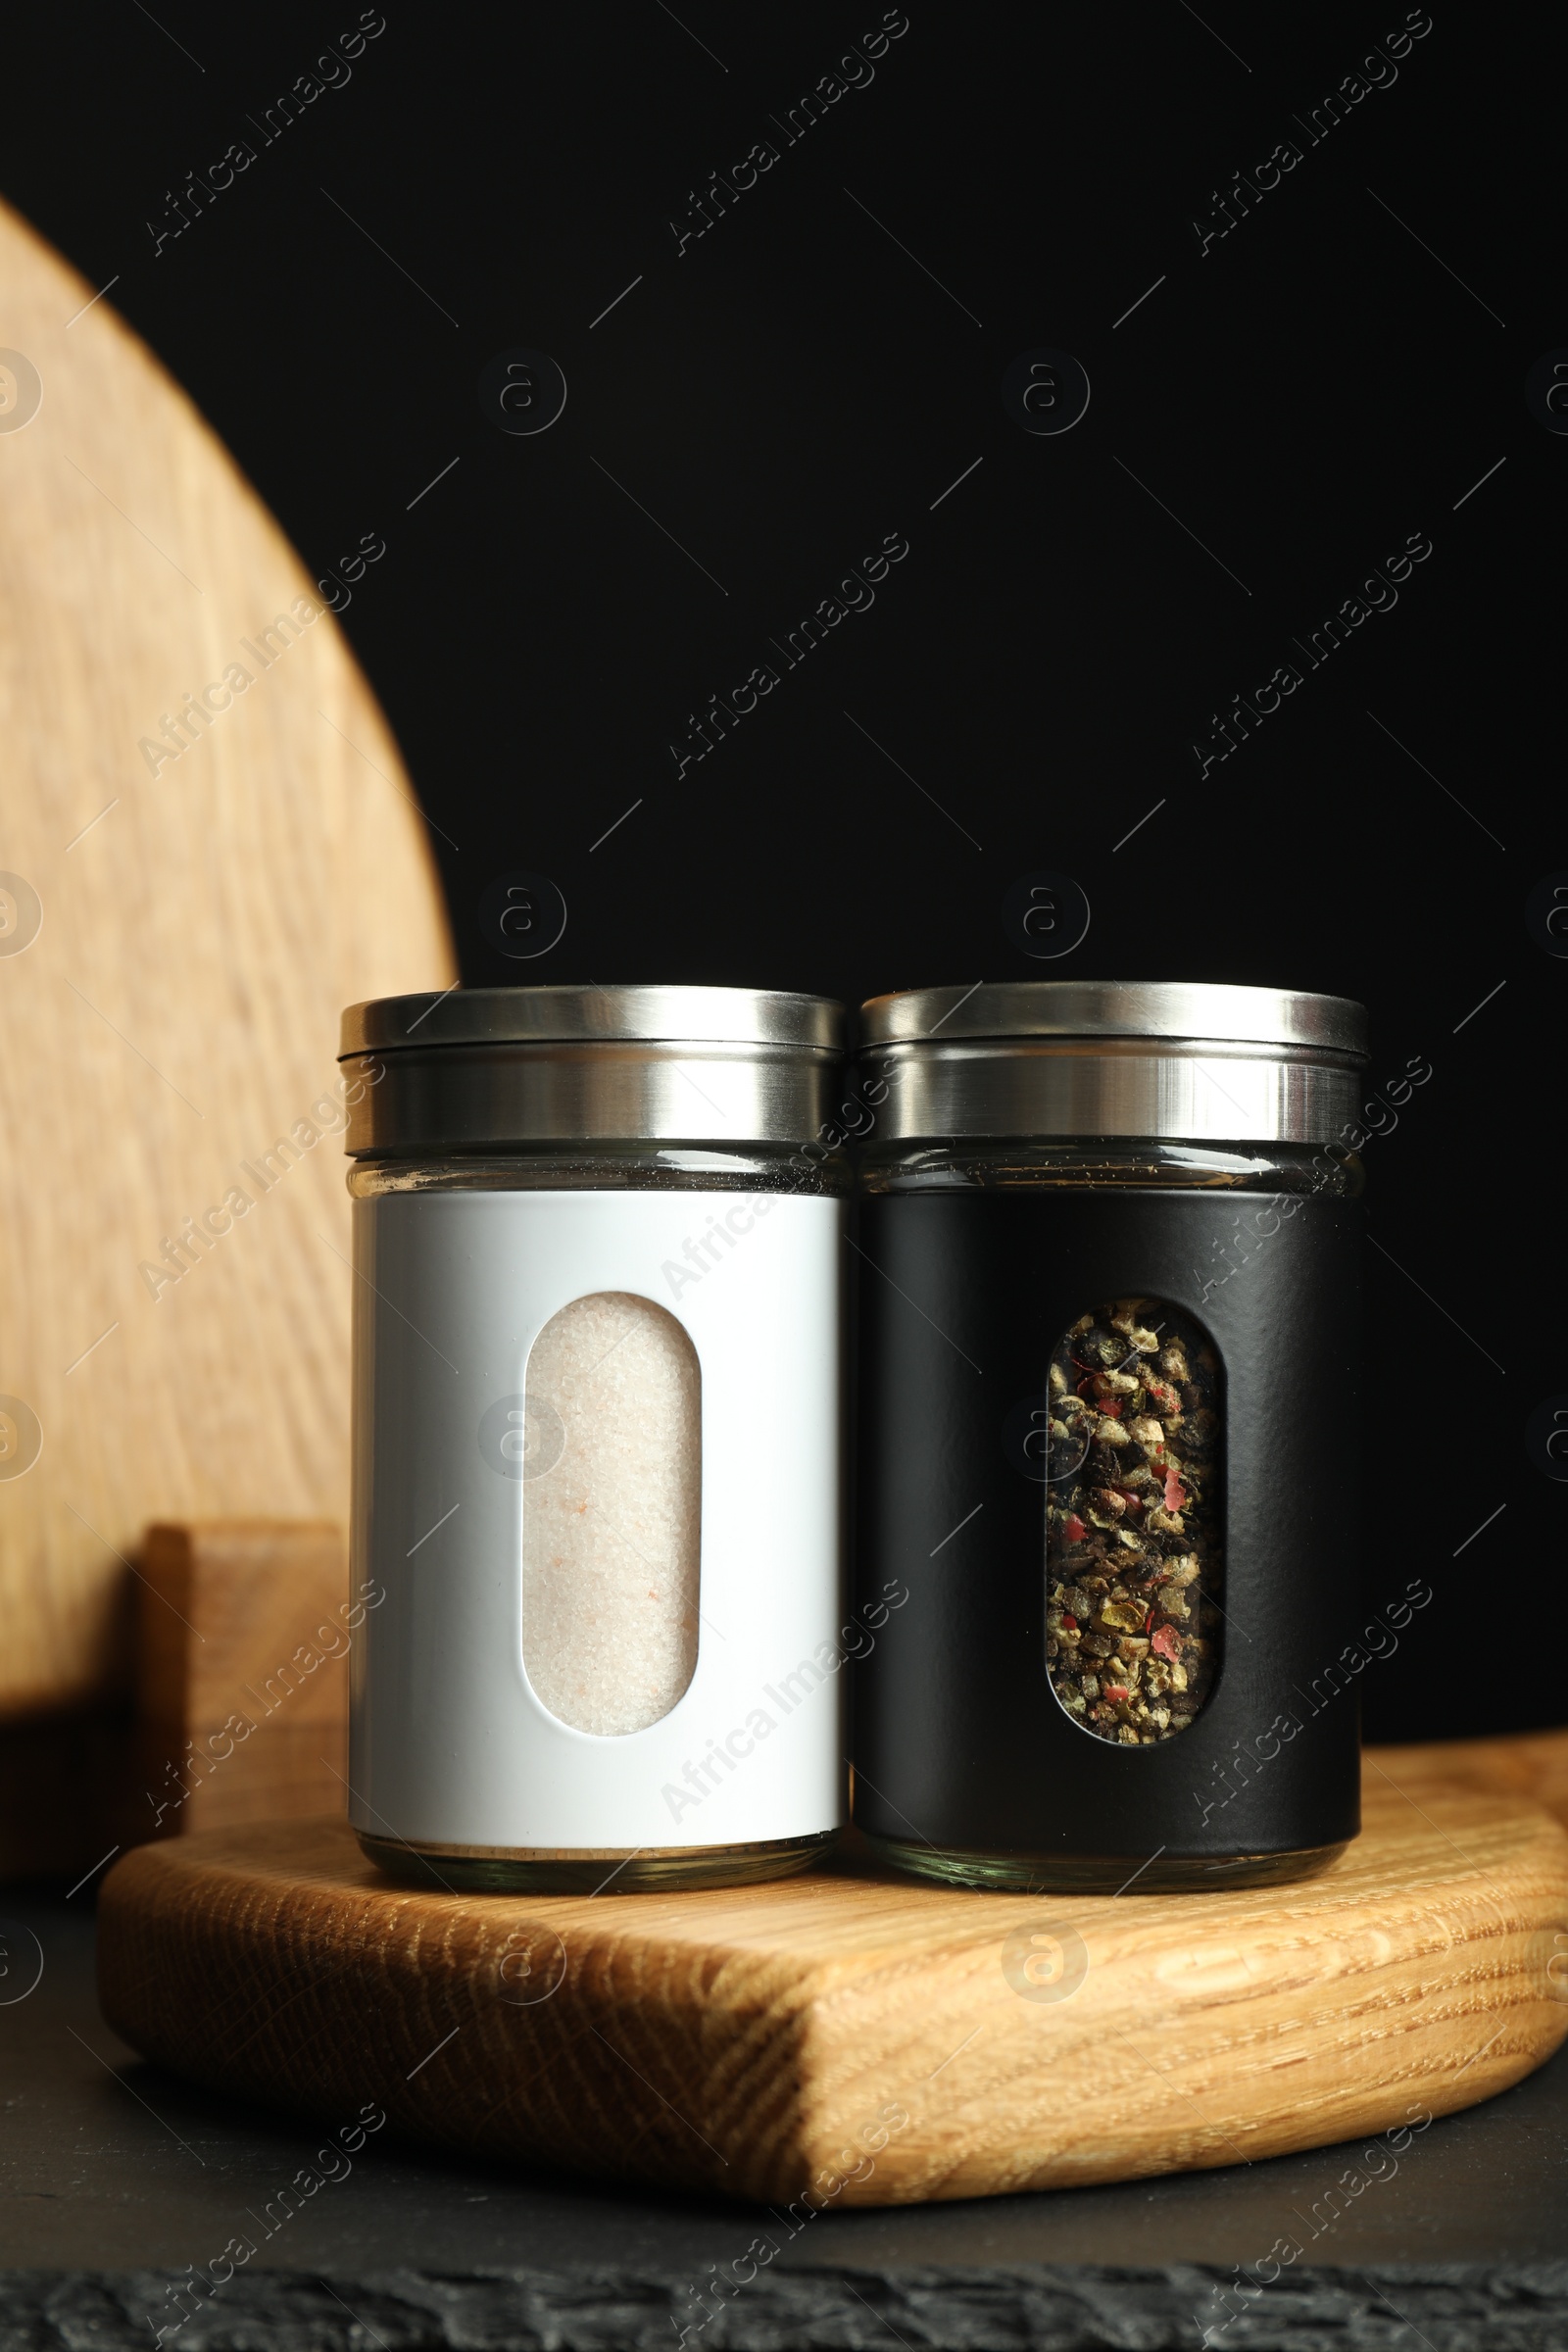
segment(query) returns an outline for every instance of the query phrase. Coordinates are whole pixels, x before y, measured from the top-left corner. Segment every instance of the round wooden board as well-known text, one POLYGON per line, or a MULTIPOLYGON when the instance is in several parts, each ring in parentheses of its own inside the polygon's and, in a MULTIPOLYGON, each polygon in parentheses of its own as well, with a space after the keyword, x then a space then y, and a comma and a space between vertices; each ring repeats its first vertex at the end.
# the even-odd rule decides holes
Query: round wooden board
MULTIPOLYGON (((190 404, 110 308, 13 215, 0 206, 0 1715, 63 1706, 94 1695, 123 1671, 122 1629, 129 1560, 149 1520, 255 1514, 343 1517, 346 1502, 350 1284, 343 1152, 331 1133, 338 1011, 353 999, 449 984, 455 967, 423 827, 390 735, 332 617, 271 519, 190 404), (213 1213, 209 1242, 176 1282, 146 1274, 183 1222, 213 1213), (180 742, 166 724, 211 686, 210 720, 173 759, 139 747, 180 742)), ((360 582, 366 595, 394 593, 395 551, 360 582)))
POLYGON ((1568 1835, 1532 1804, 1425 1787, 1413 1801, 1371 1779, 1363 1836, 1328 1873, 1296 1886, 1190 1896, 976 1895, 835 1870, 767 1886, 678 1895, 520 1898, 415 1893, 382 1879, 339 1821, 207 1833, 132 1852, 108 1875, 100 1909, 100 1995, 110 2025, 147 2057, 200 2082, 341 2122, 371 2103, 412 2132, 456 2149, 776 2203, 886 2204, 967 2197, 1219 2166, 1386 2132, 1384 2172, 1435 2117, 1494 2094, 1539 2065, 1568 2034, 1568 1835))

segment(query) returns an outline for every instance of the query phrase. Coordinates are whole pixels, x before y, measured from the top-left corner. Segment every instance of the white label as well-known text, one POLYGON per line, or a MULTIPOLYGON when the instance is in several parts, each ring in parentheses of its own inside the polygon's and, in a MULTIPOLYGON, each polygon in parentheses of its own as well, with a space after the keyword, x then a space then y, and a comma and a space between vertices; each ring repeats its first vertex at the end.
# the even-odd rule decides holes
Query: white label
POLYGON ((844 1820, 840 1312, 844 1203, 777 1194, 430 1191, 356 1202, 357 1315, 354 1577, 379 1592, 355 1653, 350 1819, 370 1835, 455 1846, 565 1849, 703 1847, 811 1836, 844 1820), (526 1397, 533 1341, 565 1305, 595 1292, 643 1297, 678 1319, 696 1353, 701 1388, 700 1638, 692 1681, 667 1714, 641 1730, 606 1736, 571 1728, 543 1705, 525 1672, 521 1611, 524 1511, 555 1436, 526 1397))

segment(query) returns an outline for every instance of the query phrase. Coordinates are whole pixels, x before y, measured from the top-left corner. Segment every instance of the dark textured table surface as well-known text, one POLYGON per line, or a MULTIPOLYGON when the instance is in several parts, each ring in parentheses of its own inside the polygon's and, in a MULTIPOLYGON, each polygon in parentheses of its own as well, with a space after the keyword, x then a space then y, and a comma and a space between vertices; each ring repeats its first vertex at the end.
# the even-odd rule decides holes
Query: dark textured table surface
POLYGON ((914 2208, 821 2213, 795 2230, 765 2209, 646 2194, 431 2156, 380 2132, 286 2219, 277 2199, 323 2141, 319 2126, 199 2091, 136 2059, 101 2021, 93 1990, 91 1911, 75 1899, 6 1899, 0 2025, 5 2128, 0 2168, 0 2346, 156 2344, 223 2346, 612 2345, 787 2346, 1109 2345, 1294 2345, 1568 2346, 1568 2050, 1508 2094, 1422 2131, 1398 2158, 1361 2143, 1147 2182, 914 2208), (219 2258, 235 2238, 256 2253, 226 2280, 219 2258), (1289 2266, 1268 2260, 1280 2239, 1301 2250, 1289 2266))

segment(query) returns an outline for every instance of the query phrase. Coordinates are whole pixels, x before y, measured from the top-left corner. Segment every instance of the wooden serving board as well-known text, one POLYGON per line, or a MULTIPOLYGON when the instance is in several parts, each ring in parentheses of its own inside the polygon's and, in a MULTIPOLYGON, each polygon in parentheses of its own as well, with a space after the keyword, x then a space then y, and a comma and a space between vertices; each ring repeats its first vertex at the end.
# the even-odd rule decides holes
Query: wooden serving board
POLYGON ((397 2125, 449 2148, 768 2202, 877 2205, 976 2196, 1230 2164, 1374 2132, 1406 2131, 1505 2088, 1541 2063, 1568 2034, 1568 1835, 1530 1802, 1425 1786, 1412 1800, 1370 1774, 1364 1834, 1327 1874, 1295 1886, 1191 1896, 1014 1895, 951 1891, 842 1869, 755 1888, 683 1894, 519 1898, 413 1892, 381 1878, 337 1820, 200 1834, 127 1855, 107 1877, 100 1909, 100 1994, 109 2023, 144 2055, 202 2082, 336 2120, 376 2102, 397 2125))
POLYGON ((1540 1804, 1568 1828, 1568 1729, 1559 1728, 1487 1738, 1371 1747, 1364 1751, 1364 1779, 1375 1780, 1424 1803, 1426 1789, 1441 1786, 1481 1794, 1512 1796, 1540 1804))
MULTIPOLYGON (((126 1675, 129 1563, 149 1521, 259 1514, 342 1520, 347 1502, 350 1277, 342 1141, 331 1131, 339 1009, 360 998, 449 984, 456 972, 422 822, 394 744, 323 598, 263 507, 200 416, 104 300, 0 206, 0 1718, 89 1702, 126 1675), (212 1212, 208 1232, 168 1276, 165 1245, 212 1212)), ((385 551, 346 593, 391 599, 408 588, 397 499, 361 525, 385 551)))

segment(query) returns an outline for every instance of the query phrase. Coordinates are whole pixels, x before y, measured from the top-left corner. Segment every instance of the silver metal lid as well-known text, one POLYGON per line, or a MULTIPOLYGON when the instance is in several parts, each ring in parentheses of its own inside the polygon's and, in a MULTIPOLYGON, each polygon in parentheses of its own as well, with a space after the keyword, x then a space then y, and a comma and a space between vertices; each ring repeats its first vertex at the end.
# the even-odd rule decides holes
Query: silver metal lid
POLYGON ((612 986, 563 985, 463 989, 375 1000, 352 1005, 342 1014, 340 1055, 440 1046, 552 1042, 643 1041, 772 1045, 839 1052, 844 1044, 844 1007, 829 999, 797 993, 733 987, 648 984, 612 986))
POLYGON ((872 999, 862 1008, 863 1035, 868 1043, 918 1042, 939 1032, 947 1038, 1107 1037, 1173 1040, 1215 1040, 1320 1049, 1364 1057, 1368 1049, 1366 1009, 1351 1001, 1313 993, 1213 983, 1084 981, 1063 979, 915 989, 872 999))
POLYGON ((883 1132, 890 1139, 1006 1137, 1130 1137, 1182 1141, 1334 1141, 1356 1112, 1367 1047, 1366 1014, 1358 1004, 1317 994, 1217 984, 1054 980, 910 990, 873 1000, 861 1009, 865 1043, 889 1088, 883 1132))
POLYGON ((364 1082, 352 1109, 344 1146, 352 1155, 505 1152, 546 1142, 682 1142, 692 1144, 804 1143, 817 1136, 842 1058, 843 1007, 827 999, 787 992, 716 987, 579 985, 483 989, 379 1000, 352 1006, 343 1014, 341 1058, 364 1082))

